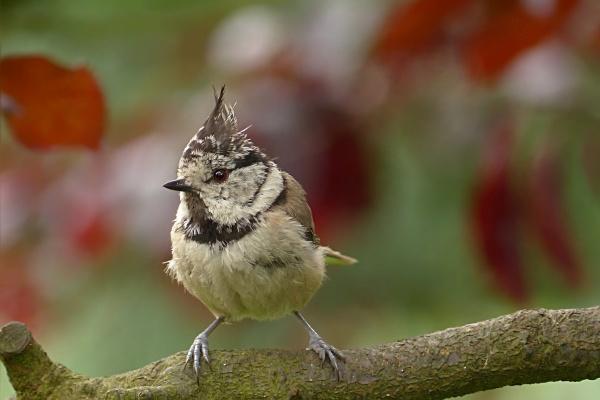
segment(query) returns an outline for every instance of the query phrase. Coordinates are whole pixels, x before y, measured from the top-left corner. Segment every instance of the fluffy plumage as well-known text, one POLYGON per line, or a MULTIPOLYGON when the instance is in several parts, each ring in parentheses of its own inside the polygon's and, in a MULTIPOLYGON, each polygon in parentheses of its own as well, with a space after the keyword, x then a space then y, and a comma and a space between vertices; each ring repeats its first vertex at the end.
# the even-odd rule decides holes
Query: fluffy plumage
POLYGON ((173 249, 173 257, 166 270, 191 293, 205 304, 215 315, 233 321, 245 318, 262 319, 276 318, 303 308, 322 283, 325 273, 323 254, 318 245, 311 213, 300 185, 292 176, 284 172, 240 131, 232 108, 224 104, 222 91, 214 109, 203 126, 185 148, 178 169, 178 178, 194 189, 180 194, 181 200, 171 234, 173 249), (221 169, 229 171, 226 182, 214 182, 213 172, 221 169))
POLYGON ((207 336, 222 321, 235 321, 246 318, 261 320, 277 318, 295 312, 307 329, 311 338, 309 346, 324 358, 328 359, 337 371, 336 357, 341 357, 339 352, 324 342, 297 311, 302 309, 321 285, 325 275, 325 255, 347 262, 353 260, 320 245, 314 229, 312 215, 301 186, 292 176, 283 171, 270 159, 239 129, 233 108, 223 102, 224 89, 216 98, 215 107, 202 127, 186 146, 178 166, 177 180, 167 183, 165 187, 180 191, 180 203, 171 233, 172 247, 172 260, 168 262, 167 272, 203 303, 218 319, 196 338, 188 355, 198 374, 200 353, 208 360, 207 336))

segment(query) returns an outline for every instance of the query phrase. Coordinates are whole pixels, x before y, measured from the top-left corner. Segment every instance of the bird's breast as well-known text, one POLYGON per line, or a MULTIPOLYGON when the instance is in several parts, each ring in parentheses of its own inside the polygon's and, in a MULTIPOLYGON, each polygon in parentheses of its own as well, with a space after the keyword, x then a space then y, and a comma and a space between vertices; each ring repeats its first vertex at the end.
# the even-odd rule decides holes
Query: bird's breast
POLYGON ((188 291, 203 302, 215 315, 224 316, 231 321, 245 318, 262 319, 276 318, 302 308, 310 299, 321 284, 324 277, 324 267, 323 256, 318 248, 304 238, 304 228, 284 213, 278 212, 265 213, 253 231, 245 235, 241 239, 223 244, 219 243, 211 244, 197 242, 186 237, 182 231, 175 226, 172 232, 173 257, 167 269, 188 291))

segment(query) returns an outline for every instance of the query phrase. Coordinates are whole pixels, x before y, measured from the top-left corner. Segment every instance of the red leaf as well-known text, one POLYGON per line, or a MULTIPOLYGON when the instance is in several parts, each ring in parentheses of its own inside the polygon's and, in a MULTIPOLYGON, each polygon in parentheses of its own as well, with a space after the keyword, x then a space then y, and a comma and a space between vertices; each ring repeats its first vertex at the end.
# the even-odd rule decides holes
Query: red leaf
POLYGON ((451 17, 463 11, 473 0, 448 0, 444 1, 434 0, 417 0, 408 4, 402 3, 394 9, 384 23, 379 36, 375 41, 374 50, 375 57, 385 60, 392 60, 421 51, 433 42, 443 29, 446 21, 451 17))
POLYGON ((509 161, 513 135, 512 127, 505 126, 490 135, 481 170, 473 195, 473 201, 471 211, 471 216, 475 242, 498 287, 512 299, 521 302, 525 301, 528 295, 524 280, 522 259, 519 246, 520 238, 519 219, 520 215, 515 194, 510 181, 509 161))
POLYGON ((73 228, 72 235, 72 239, 75 246, 78 249, 83 253, 92 256, 98 256, 109 247, 112 241, 113 234, 106 221, 102 215, 96 214, 97 215, 90 216, 87 221, 73 228))
POLYGON ((371 199, 369 188, 369 165, 366 152, 359 139, 359 132, 350 115, 346 114, 333 104, 321 106, 313 115, 316 131, 323 142, 322 153, 314 162, 320 172, 314 179, 314 184, 309 193, 310 200, 317 230, 324 242, 330 241, 336 233, 342 232, 370 203, 371 199))
POLYGON ((114 244, 116 232, 114 230, 104 206, 95 199, 85 197, 72 197, 67 204, 68 212, 61 220, 63 224, 61 234, 65 236, 76 256, 95 258, 102 256, 110 249, 112 244, 114 244))
POLYGON ((534 232, 538 237, 542 246, 553 261, 559 271, 572 287, 581 284, 583 274, 581 264, 573 245, 564 213, 564 207, 562 203, 562 183, 560 167, 556 153, 545 149, 539 156, 534 163, 530 179, 530 211, 531 217, 530 221, 534 232))
POLYGON ((553 9, 548 13, 541 12, 537 13, 527 8, 523 1, 516 2, 488 20, 480 31, 473 34, 466 42, 464 48, 464 59, 465 67, 473 78, 479 80, 493 80, 499 77, 504 70, 519 54, 545 40, 560 28, 577 4, 579 0, 554 0, 553 9))
POLYGON ((45 149, 56 146, 87 147, 93 149, 98 148, 103 131, 105 116, 105 107, 102 93, 92 73, 85 67, 71 69, 58 65, 43 56, 14 56, 0 59, 0 91, 2 95, 2 110, 15 137, 28 148, 45 149))

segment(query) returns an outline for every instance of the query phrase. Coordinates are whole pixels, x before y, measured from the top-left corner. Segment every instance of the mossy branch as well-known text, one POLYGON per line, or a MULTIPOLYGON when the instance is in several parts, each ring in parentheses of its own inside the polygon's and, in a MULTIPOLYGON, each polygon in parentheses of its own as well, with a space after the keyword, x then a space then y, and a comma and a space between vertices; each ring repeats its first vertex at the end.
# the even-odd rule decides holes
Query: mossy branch
POLYGON ((549 310, 527 310, 485 321, 409 339, 368 348, 344 351, 347 360, 339 383, 328 366, 322 366, 315 354, 305 351, 266 350, 228 351, 212 351, 212 369, 202 372, 200 387, 189 370, 183 370, 184 352, 178 353, 133 371, 104 378, 87 378, 51 361, 23 324, 14 322, 0 328, 0 355, 19 399, 221 399, 225 398, 328 399, 380 398, 401 399, 441 399, 504 386, 562 380, 575 381, 600 378, 600 306, 586 309, 549 310))

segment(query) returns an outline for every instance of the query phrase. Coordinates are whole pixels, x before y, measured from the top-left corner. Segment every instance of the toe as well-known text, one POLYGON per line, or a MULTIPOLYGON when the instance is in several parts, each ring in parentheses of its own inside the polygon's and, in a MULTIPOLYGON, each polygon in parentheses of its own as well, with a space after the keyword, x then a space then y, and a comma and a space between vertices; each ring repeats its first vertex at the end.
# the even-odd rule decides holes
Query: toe
POLYGON ((192 362, 193 358, 193 351, 191 347, 186 356, 186 357, 184 365, 184 369, 192 362))
POLYGON ((322 362, 322 366, 326 361, 331 365, 334 370, 337 379, 340 380, 340 371, 339 364, 338 360, 345 361, 342 353, 334 347, 329 345, 323 340, 319 337, 316 337, 311 340, 309 344, 310 348, 318 355, 322 362))
POLYGON ((210 368, 210 360, 209 356, 208 343, 205 336, 199 335, 194 341, 187 354, 185 363, 183 368, 186 368, 188 364, 192 365, 197 382, 199 383, 202 364, 202 359, 204 359, 210 368))
POLYGON ((333 352, 329 349, 328 348, 327 353, 328 359, 332 366, 335 371, 338 372, 339 370, 338 364, 335 356, 333 352))
POLYGON ((198 377, 200 373, 200 365, 201 355, 200 357, 201 350, 201 346, 197 343, 194 344, 193 353, 193 366, 196 377, 198 377))
POLYGON ((193 361, 193 368, 196 376, 199 376, 200 372, 200 358, 196 358, 196 356, 193 361))
POLYGON ((202 345, 202 354, 207 364, 210 364, 210 358, 209 354, 208 345, 204 343, 202 345))
POLYGON ((342 352, 341 352, 336 348, 332 346, 330 346, 330 348, 333 354, 338 358, 343 361, 345 361, 345 357, 342 352))

